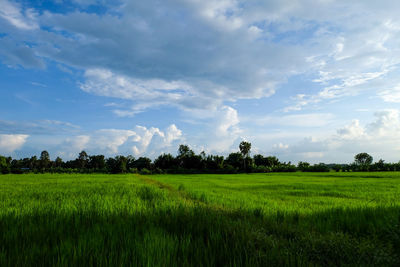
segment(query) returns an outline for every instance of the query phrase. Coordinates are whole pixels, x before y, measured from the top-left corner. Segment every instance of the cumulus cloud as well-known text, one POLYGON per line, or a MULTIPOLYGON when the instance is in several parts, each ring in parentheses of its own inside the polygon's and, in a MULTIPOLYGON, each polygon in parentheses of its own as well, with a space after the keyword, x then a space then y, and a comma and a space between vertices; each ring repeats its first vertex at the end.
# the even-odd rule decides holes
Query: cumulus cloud
POLYGON ((127 155, 132 154, 135 156, 155 156, 161 153, 160 151, 165 151, 172 152, 171 149, 176 149, 177 144, 175 143, 182 139, 182 132, 176 125, 172 124, 164 130, 154 127, 149 128, 142 126, 135 126, 132 130, 120 129, 102 129, 94 131, 85 135, 81 135, 73 137, 69 137, 64 140, 61 145, 57 145, 57 147, 61 147, 61 151, 58 151, 57 154, 70 158, 76 157, 76 156, 80 151, 85 150, 89 153, 94 154, 101 153, 110 156, 121 154, 127 155))
POLYGON ((350 125, 347 125, 337 130, 337 133, 339 137, 345 139, 349 139, 349 140, 358 138, 363 136, 364 134, 364 128, 360 126, 359 120, 353 120, 350 125))
POLYGON ((181 139, 182 135, 182 131, 180 129, 179 130, 175 124, 172 124, 166 129, 165 134, 165 143, 168 147, 169 146, 176 140, 177 140, 181 139))
POLYGON ((20 149, 25 143, 29 135, 17 134, 0 134, 0 149, 1 153, 0 154, 7 153, 11 153, 18 149, 20 149))
POLYGON ((377 159, 381 158, 397 162, 399 159, 400 145, 400 125, 399 110, 382 110, 374 114, 375 120, 362 126, 359 120, 355 119, 349 124, 337 129, 336 133, 324 138, 317 138, 313 137, 305 138, 300 142, 296 142, 287 147, 284 151, 277 151, 276 148, 281 148, 276 146, 274 152, 286 158, 301 160, 306 157, 314 162, 319 162, 321 157, 326 162, 351 162, 355 154, 362 152, 367 152, 371 154, 377 159))
POLYGON ((79 136, 70 137, 66 138, 62 143, 63 144, 56 144, 56 145, 59 150, 57 154, 63 158, 73 158, 77 156, 79 152, 86 149, 91 137, 87 135, 77 135, 79 136))
POLYGON ((103 130, 99 130, 94 133, 93 141, 97 148, 101 151, 107 151, 105 152, 114 154, 118 153, 118 148, 126 142, 127 142, 128 138, 136 136, 136 132, 130 130, 108 129, 101 129, 103 130))
POLYGON ((229 106, 224 106, 220 108, 205 115, 205 114, 196 115, 200 119, 195 122, 201 124, 202 133, 208 133, 205 135, 197 135, 191 137, 189 141, 202 145, 196 150, 204 150, 211 153, 223 153, 230 152, 233 150, 237 150, 237 146, 242 138, 242 130, 240 127, 240 120, 236 109, 229 106), (202 117, 205 116, 205 119, 202 117))

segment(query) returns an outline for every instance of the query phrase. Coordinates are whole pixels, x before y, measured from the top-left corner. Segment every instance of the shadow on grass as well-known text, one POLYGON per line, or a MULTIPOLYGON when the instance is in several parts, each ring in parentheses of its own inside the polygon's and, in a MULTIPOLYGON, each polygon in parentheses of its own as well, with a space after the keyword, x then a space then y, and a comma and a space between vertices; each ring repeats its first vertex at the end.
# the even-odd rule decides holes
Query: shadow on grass
POLYGON ((46 266, 50 265, 67 266, 301 266, 317 265, 322 266, 398 266, 400 262, 400 207, 380 208, 336 209, 311 215, 287 214, 279 212, 267 215, 260 209, 228 211, 199 205, 190 208, 186 207, 151 209, 133 214, 126 212, 105 214, 96 210, 64 214, 60 212, 34 213, 30 215, 22 216, 7 215, 0 218, 0 266, 46 266))

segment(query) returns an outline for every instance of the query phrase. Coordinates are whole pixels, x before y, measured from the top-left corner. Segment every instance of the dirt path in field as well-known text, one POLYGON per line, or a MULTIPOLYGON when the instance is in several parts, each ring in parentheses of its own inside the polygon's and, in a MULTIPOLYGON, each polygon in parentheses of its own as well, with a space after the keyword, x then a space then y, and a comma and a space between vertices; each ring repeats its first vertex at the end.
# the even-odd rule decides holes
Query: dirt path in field
POLYGON ((138 175, 137 177, 141 180, 150 185, 153 185, 161 189, 165 189, 171 193, 175 193, 173 194, 179 193, 179 191, 172 187, 173 186, 161 182, 150 178, 150 177, 142 175, 138 175))
POLYGON ((227 210, 223 206, 213 203, 212 204, 203 199, 195 197, 188 192, 184 190, 179 190, 175 188, 170 185, 153 179, 148 176, 142 175, 138 175, 137 177, 141 180, 145 182, 147 184, 155 186, 163 190, 167 190, 171 195, 186 200, 184 201, 189 201, 199 205, 203 205, 213 209, 216 210, 227 210))

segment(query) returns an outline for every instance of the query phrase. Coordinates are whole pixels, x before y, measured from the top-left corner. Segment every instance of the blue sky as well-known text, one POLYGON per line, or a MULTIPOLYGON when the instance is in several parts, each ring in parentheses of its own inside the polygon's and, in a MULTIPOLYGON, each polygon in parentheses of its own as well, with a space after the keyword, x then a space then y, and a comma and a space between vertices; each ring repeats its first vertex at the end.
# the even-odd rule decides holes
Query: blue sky
POLYGON ((241 140, 251 141, 253 154, 274 155, 285 161, 334 162, 351 162, 356 153, 368 152, 377 160, 381 158, 391 161, 400 161, 400 121, 399 114, 400 92, 400 18, 400 4, 393 1, 292 1, 186 0, 110 1, 100 0, 16 1, 0 0, 0 154, 19 158, 38 154, 47 149, 52 157, 74 158, 82 149, 91 154, 147 156, 153 158, 161 153, 175 153, 179 144, 186 143, 196 151, 226 155, 238 149, 241 140))

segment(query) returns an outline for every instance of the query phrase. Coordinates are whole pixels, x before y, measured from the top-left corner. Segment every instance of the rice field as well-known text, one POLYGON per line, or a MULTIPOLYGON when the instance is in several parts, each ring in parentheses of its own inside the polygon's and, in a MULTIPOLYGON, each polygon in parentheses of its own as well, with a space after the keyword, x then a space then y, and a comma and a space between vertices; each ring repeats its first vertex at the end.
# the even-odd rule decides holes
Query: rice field
POLYGON ((332 173, 292 173, 213 175, 160 175, 52 174, 0 175, 0 266, 344 266, 400 266, 400 173, 394 172, 376 173, 332 173))

